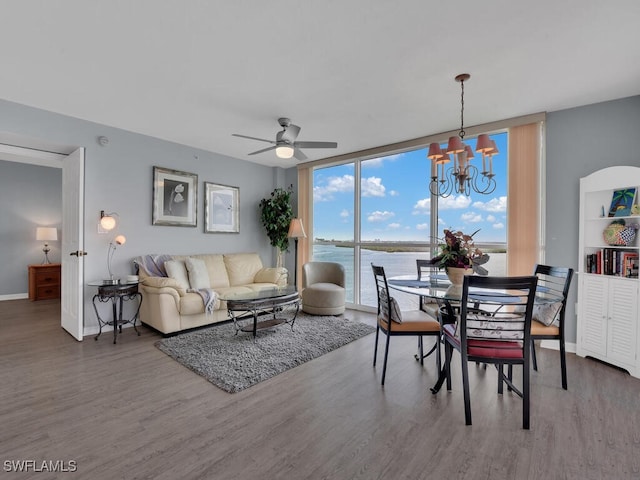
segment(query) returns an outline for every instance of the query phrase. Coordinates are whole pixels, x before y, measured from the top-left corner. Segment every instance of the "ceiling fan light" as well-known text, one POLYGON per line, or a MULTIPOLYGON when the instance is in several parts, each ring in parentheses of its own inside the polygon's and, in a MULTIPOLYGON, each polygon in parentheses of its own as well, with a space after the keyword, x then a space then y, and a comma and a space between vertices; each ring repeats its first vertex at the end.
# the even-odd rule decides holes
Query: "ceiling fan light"
POLYGON ((294 153, 294 149, 292 146, 288 145, 281 145, 276 147, 276 155, 280 158, 286 159, 291 158, 293 157, 294 153))

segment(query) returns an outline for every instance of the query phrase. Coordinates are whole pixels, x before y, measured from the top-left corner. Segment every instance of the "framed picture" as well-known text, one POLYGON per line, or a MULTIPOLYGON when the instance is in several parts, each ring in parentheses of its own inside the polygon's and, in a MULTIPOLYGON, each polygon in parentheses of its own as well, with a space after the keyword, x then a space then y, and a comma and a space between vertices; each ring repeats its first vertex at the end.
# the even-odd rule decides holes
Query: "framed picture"
POLYGON ((239 188, 235 187, 205 182, 205 233, 239 233, 239 188))
POLYGON ((195 174, 153 166, 153 203, 152 224, 157 225, 197 227, 197 194, 198 176, 195 174))
POLYGON ((636 188, 628 188, 624 189, 614 190, 608 216, 611 217, 630 216, 633 204, 634 204, 636 193, 636 188))

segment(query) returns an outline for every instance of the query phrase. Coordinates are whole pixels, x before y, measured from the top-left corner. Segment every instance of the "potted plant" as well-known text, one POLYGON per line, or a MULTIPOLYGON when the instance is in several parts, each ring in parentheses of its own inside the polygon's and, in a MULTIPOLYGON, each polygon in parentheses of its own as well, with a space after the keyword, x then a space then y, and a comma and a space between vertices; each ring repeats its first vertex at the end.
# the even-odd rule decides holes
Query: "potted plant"
POLYGON ((481 265, 486 263, 489 259, 489 255, 482 252, 474 243, 473 237, 479 230, 470 235, 466 234, 461 231, 453 232, 445 228, 444 233, 444 240, 439 245, 440 253, 431 259, 431 263, 435 265, 439 268, 445 270, 452 284, 461 284, 464 275, 469 275, 475 273, 482 275, 487 275, 488 271, 481 265))
POLYGON ((277 260, 277 267, 281 267, 283 253, 288 250, 289 243, 288 232, 290 223, 293 217, 293 209, 291 203, 291 197, 293 193, 293 185, 286 189, 278 187, 272 191, 270 197, 262 199, 259 204, 261 216, 261 221, 267 232, 271 245, 276 248, 278 253, 277 260))

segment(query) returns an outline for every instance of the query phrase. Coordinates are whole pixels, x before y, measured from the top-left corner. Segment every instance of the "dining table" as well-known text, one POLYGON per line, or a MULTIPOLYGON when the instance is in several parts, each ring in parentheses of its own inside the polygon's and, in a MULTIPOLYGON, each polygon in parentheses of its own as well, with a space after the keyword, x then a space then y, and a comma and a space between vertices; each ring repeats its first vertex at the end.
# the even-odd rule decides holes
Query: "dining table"
MULTIPOLYGON (((424 305, 422 299, 437 303, 438 307, 438 319, 442 328, 445 324, 456 323, 456 315, 459 310, 459 303, 462 296, 462 285, 452 285, 445 273, 437 273, 433 272, 429 275, 424 275, 418 279, 415 275, 402 275, 389 277, 387 281, 389 288, 420 297, 420 309, 424 305)), ((534 304, 541 304, 557 302, 563 300, 553 295, 543 286, 537 286, 534 304)), ((446 367, 442 365, 436 384, 430 389, 433 394, 437 394, 447 377, 446 367)), ((493 301, 496 305, 500 304, 507 305, 513 296, 506 292, 503 296, 498 294, 493 301)), ((473 300, 473 289, 469 290, 469 299, 473 300)))

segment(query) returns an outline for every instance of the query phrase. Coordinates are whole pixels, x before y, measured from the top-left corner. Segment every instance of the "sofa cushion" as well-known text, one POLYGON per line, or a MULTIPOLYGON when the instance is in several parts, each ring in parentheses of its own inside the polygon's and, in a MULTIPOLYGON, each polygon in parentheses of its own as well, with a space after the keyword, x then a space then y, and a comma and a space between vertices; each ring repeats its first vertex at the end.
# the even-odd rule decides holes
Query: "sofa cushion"
POLYGON ((229 278, 227 274, 226 268, 222 254, 197 254, 192 256, 180 255, 174 255, 173 260, 185 260, 188 258, 193 258, 203 260, 205 264, 209 277, 209 284, 208 288, 217 289, 221 287, 229 287, 229 278))
POLYGON ((169 260, 164 263, 164 266, 167 273, 168 277, 175 279, 181 287, 186 290, 190 288, 188 273, 186 269, 185 263, 181 260, 169 260))
POLYGON ((244 285, 253 283, 256 275, 263 267, 261 259, 257 253, 242 253, 240 254, 228 254, 224 255, 224 261, 229 278, 229 285, 231 286, 244 285))
POLYGON ((184 262, 189 276, 189 283, 192 289, 200 290, 201 289, 210 288, 210 281, 208 272, 204 261, 200 259, 188 257, 184 262))

